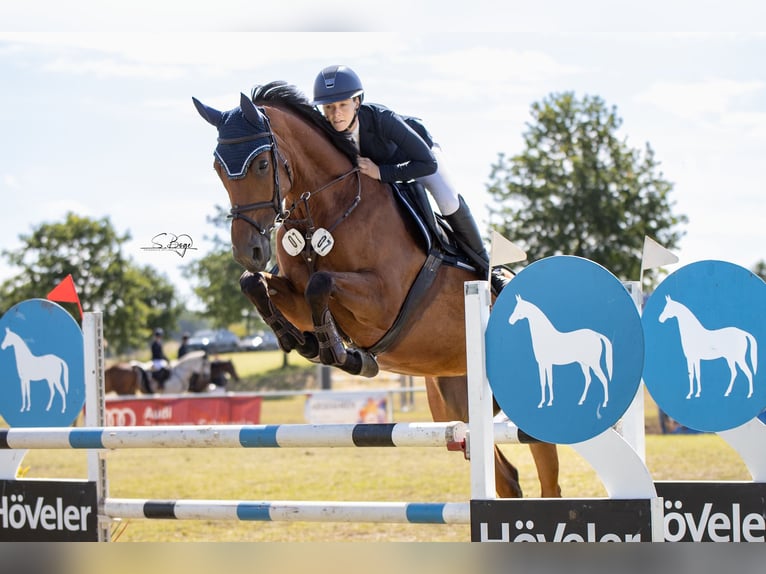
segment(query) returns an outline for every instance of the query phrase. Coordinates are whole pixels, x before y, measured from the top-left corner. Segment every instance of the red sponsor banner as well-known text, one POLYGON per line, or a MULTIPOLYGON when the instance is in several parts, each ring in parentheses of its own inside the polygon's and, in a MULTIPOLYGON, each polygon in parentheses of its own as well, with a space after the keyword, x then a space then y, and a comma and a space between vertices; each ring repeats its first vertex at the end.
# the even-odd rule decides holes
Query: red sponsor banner
POLYGON ((105 402, 106 418, 106 426, 139 426, 229 424, 259 424, 262 398, 258 396, 237 396, 225 395, 209 397, 160 397, 129 399, 107 397, 105 402))

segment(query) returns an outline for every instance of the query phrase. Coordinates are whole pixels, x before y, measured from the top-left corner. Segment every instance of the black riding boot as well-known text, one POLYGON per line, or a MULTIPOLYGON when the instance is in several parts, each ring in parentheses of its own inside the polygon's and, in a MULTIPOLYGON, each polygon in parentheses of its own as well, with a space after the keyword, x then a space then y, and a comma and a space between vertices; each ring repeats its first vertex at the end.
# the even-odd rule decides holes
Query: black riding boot
MULTIPOLYGON (((489 268, 489 256, 485 248, 477 225, 468 206, 462 196, 458 195, 459 207, 455 213, 445 216, 445 219, 452 229, 456 240, 461 248, 476 266, 486 275, 489 268)), ((500 269, 493 269, 490 278, 492 289, 497 295, 505 286, 509 280, 505 277, 500 269)))

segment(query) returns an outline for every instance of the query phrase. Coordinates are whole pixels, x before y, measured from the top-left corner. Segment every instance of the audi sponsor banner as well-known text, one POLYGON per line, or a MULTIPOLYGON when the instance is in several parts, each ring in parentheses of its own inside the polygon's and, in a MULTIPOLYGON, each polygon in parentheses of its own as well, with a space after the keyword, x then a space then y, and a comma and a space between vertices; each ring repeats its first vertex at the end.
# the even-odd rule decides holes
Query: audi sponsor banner
POLYGON ((258 396, 246 396, 224 395, 211 397, 151 397, 130 399, 118 398, 107 398, 105 404, 107 426, 135 426, 229 424, 259 424, 262 398, 258 396))
POLYGON ((96 483, 76 480, 56 481, 27 479, 23 480, 0 480, 0 542, 32 541, 37 542, 73 541, 98 541, 98 513, 96 483))

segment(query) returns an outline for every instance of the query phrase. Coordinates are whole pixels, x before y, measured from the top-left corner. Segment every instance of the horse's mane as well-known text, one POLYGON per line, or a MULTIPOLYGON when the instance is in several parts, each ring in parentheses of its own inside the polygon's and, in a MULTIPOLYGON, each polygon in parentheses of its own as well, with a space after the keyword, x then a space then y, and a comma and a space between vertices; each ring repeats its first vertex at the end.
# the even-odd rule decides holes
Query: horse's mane
POLYGON ((273 104, 282 105, 316 127, 345 155, 350 159, 353 165, 358 165, 356 160, 358 153, 354 145, 345 133, 336 131, 324 117, 324 116, 313 107, 306 96, 295 86, 283 81, 274 81, 263 85, 258 85, 253 88, 251 96, 254 104, 273 104))

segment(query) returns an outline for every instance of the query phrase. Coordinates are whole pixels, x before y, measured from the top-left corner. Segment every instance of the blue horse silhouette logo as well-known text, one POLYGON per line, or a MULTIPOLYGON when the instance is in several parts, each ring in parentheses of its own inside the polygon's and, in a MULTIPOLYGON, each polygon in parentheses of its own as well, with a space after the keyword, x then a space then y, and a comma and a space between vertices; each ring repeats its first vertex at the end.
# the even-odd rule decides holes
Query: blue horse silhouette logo
POLYGON ((52 406, 56 390, 61 397, 62 406, 60 411, 64 413, 66 409, 66 396, 69 390, 69 370, 66 361, 54 354, 35 355, 31 351, 23 338, 6 327, 4 337, 0 346, 3 351, 11 346, 15 354, 16 368, 20 381, 22 401, 20 412, 30 411, 32 403, 31 396, 31 381, 46 381, 49 388, 49 399, 45 410, 49 411, 52 406))
POLYGON ((509 324, 514 325, 518 320, 528 319, 534 357, 538 365, 541 397, 538 407, 552 406, 554 401, 553 372, 554 365, 566 365, 576 363, 580 366, 585 380, 583 391, 577 405, 581 405, 585 402, 592 378, 592 371, 602 384, 604 394, 602 407, 606 407, 609 399, 609 382, 612 378, 613 364, 613 354, 612 343, 606 336, 591 329, 578 329, 567 332, 558 331, 542 310, 530 302, 522 299, 521 295, 516 295, 516 305, 508 320, 509 324), (602 356, 606 367, 606 374, 602 366, 602 356), (548 399, 546 404, 546 387, 548 392, 548 399))
POLYGON ((676 318, 680 336, 681 346, 687 363, 689 382, 689 391, 685 399, 700 398, 702 389, 700 376, 701 368, 701 361, 725 359, 730 373, 730 380, 724 396, 730 397, 737 374, 737 366, 748 380, 749 387, 747 398, 751 398, 753 394, 753 380, 757 370, 757 358, 758 354, 756 338, 750 333, 734 326, 715 329, 706 329, 691 310, 679 302, 666 295, 665 299, 666 303, 658 319, 661 324, 672 318, 676 318), (747 362, 749 348, 750 366, 747 362), (696 380, 696 392, 693 388, 696 380))

